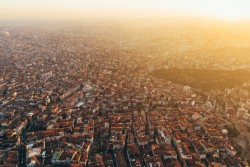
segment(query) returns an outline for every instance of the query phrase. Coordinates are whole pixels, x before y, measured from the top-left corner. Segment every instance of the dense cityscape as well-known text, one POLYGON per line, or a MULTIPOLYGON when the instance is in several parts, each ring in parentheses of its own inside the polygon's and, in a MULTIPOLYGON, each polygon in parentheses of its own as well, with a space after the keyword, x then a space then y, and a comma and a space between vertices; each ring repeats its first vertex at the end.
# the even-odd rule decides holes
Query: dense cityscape
MULTIPOLYGON (((237 80, 237 75, 248 75, 250 64, 250 59, 245 59, 243 63, 241 58, 228 53, 227 47, 234 45, 228 39, 224 43, 221 36, 204 36, 196 32, 190 36, 190 32, 177 30, 170 32, 166 30, 160 33, 153 27, 143 27, 131 28, 120 26, 99 26, 59 27, 50 29, 42 28, 30 28, 18 26, 0 27, 0 93, 0 167, 24 166, 31 167, 35 166, 106 167, 199 167, 247 167, 250 162, 250 120, 249 81, 247 77, 227 87, 226 81, 233 83, 232 78, 219 81, 226 86, 216 87, 219 82, 211 82, 207 88, 192 86, 202 84, 202 78, 185 74, 179 75, 176 71, 171 75, 171 70, 196 70, 203 69, 203 72, 209 69, 220 71, 235 72, 233 80, 237 80)), ((244 44, 231 49, 230 53, 236 53, 241 48, 242 56, 245 56, 250 47, 244 44)))

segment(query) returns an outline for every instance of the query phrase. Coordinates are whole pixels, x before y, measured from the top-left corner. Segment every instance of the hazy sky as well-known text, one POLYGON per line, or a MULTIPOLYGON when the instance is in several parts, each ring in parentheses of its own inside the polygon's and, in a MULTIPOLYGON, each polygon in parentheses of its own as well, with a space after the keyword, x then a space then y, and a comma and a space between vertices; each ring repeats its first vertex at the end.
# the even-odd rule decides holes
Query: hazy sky
POLYGON ((90 17, 152 17, 159 16, 163 17, 168 16, 203 16, 216 17, 226 19, 250 19, 250 0, 0 0, 0 19, 8 20, 9 19, 76 19, 90 17))

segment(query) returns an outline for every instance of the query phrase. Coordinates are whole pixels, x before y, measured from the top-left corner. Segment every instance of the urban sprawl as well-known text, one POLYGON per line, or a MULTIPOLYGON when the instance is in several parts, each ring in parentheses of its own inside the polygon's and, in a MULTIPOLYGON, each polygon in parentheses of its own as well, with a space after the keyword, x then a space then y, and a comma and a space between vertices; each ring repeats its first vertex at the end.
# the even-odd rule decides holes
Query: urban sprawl
POLYGON ((183 85, 152 76, 151 72, 158 69, 178 68, 215 69, 248 69, 250 64, 247 60, 243 63, 232 57, 226 55, 214 56, 203 49, 199 50, 204 44, 208 47, 221 48, 232 44, 224 42, 220 37, 211 36, 208 43, 200 34, 194 34, 194 38, 187 37, 183 34, 170 33, 158 39, 153 39, 151 32, 155 30, 117 28, 107 27, 74 27, 46 30, 46 28, 2 27, 0 35, 0 151, 0 167, 32 166, 106 167, 241 167, 248 166, 250 157, 250 116, 248 112, 250 108, 249 91, 243 87, 220 90, 212 90, 206 94, 188 85, 183 85))

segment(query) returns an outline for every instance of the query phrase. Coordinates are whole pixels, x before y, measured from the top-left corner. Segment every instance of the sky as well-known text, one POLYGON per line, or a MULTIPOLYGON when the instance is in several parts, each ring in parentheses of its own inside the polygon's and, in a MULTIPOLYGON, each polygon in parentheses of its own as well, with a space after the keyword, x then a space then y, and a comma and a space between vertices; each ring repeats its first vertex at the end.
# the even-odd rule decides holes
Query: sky
POLYGON ((109 17, 107 18, 132 17, 156 17, 179 16, 204 16, 235 20, 250 19, 250 0, 0 0, 0 19, 4 20, 13 19, 73 19, 90 18, 94 17, 98 18, 109 17))

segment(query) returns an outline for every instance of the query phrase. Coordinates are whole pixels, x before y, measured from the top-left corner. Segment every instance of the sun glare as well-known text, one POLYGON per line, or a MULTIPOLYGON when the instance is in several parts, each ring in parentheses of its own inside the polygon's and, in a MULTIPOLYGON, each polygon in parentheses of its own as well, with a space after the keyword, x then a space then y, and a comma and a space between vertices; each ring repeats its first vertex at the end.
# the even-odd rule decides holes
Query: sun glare
POLYGON ((224 19, 231 20, 246 19, 250 17, 250 12, 249 8, 250 6, 250 2, 247 3, 245 0, 245 2, 239 1, 218 1, 218 3, 209 4, 205 4, 199 8, 196 9, 200 10, 204 10, 206 13, 207 11, 206 15, 211 16, 218 17, 224 19))

